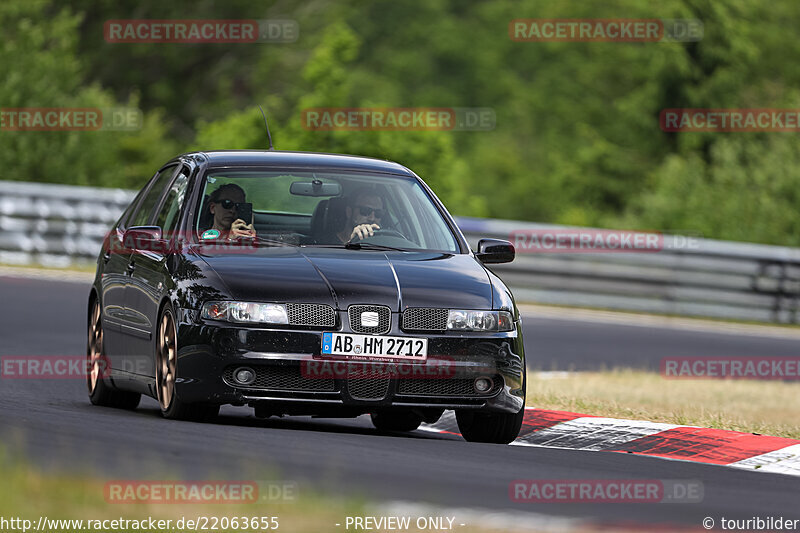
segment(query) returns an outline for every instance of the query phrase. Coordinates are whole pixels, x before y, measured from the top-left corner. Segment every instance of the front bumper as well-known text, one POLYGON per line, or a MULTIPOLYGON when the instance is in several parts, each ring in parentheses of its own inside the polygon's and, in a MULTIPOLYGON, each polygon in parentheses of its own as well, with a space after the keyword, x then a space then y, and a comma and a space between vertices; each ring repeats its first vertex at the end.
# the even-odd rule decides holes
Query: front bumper
MULTIPOLYGON (((525 363, 521 328, 505 333, 458 333, 426 334, 392 331, 387 335, 428 338, 428 357, 426 363, 356 361, 321 355, 321 331, 252 327, 208 321, 200 325, 190 322, 179 324, 178 378, 175 390, 182 401, 242 405, 270 404, 287 406, 286 411, 329 412, 337 406, 354 413, 393 408, 476 409, 498 412, 518 412, 524 405, 523 379, 525 363), (248 385, 237 384, 233 372, 242 366, 255 371, 256 381, 248 385), (488 378, 492 385, 488 392, 475 389, 475 378, 488 378)), ((341 327, 330 330, 349 332, 341 327)))

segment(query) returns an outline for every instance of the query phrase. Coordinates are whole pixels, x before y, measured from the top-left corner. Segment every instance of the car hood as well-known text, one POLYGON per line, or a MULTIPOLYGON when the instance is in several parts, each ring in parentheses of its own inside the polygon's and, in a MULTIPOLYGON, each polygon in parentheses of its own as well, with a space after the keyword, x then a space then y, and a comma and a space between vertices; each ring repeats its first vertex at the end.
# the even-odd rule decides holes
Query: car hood
POLYGON ((408 307, 437 307, 475 309, 492 309, 492 286, 488 273, 480 263, 470 255, 427 252, 391 252, 329 248, 260 247, 241 253, 215 253, 199 245, 195 251, 219 276, 235 300, 323 303, 344 309, 353 304, 380 304, 388 306, 394 311, 400 311, 408 307))

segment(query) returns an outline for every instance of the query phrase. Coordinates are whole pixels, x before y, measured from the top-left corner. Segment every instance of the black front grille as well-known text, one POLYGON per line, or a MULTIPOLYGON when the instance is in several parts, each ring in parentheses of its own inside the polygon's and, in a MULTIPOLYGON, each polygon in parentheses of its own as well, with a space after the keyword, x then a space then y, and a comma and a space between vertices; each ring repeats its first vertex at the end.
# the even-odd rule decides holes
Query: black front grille
POLYGON ((448 309, 436 308, 409 308, 404 311, 402 321, 402 329, 412 331, 445 331, 447 327, 447 322, 449 313, 448 309))
POLYGON ((241 365, 227 368, 223 375, 224 381, 234 387, 246 389, 263 389, 309 391, 335 391, 333 378, 309 378, 302 375, 301 366, 269 366, 265 365, 255 366, 241 365), (237 384, 233 378, 234 370, 242 366, 246 366, 256 372, 256 378, 254 383, 247 385, 237 384))
POLYGON ((355 399, 364 400, 380 400, 386 397, 389 385, 389 379, 377 379, 356 378, 347 380, 347 385, 350 396, 355 399))
POLYGON ((499 376, 493 377, 493 386, 489 391, 482 393, 476 392, 474 388, 474 378, 436 379, 400 379, 398 383, 398 394, 425 396, 448 396, 487 397, 496 393, 503 385, 503 379, 499 376))
POLYGON ((387 306, 373 305, 352 305, 348 307, 348 312, 350 327, 353 332, 368 334, 383 334, 389 331, 391 324, 391 311, 387 306), (366 326, 362 325, 362 313, 369 312, 378 313, 378 325, 374 326, 366 326))
POLYGON ((334 327, 336 324, 336 312, 331 306, 319 304, 293 303, 287 304, 287 312, 290 325, 324 327, 334 327))

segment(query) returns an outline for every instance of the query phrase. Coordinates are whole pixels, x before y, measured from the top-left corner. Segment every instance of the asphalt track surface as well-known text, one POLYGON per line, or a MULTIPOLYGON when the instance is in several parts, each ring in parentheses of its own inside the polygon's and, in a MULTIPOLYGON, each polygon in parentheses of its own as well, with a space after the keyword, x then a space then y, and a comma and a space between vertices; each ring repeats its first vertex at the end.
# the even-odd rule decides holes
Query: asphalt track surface
MULTIPOLYGON (((599 523, 626 523, 641 531, 666 523, 700 529, 702 519, 773 517, 800 518, 797 502, 800 478, 623 454, 466 443, 458 437, 417 431, 410 434, 379 434, 366 419, 317 419, 306 417, 260 420, 253 417, 251 409, 224 407, 217 421, 205 424, 162 420, 155 401, 144 398, 138 410, 131 412, 90 406, 81 380, 0 380, 0 385, 0 437, 5 445, 26 455, 32 463, 49 470, 89 472, 106 479, 279 479, 297 483, 299 496, 305 491, 365 496, 374 501, 407 501, 433 504, 448 508, 471 508, 583 519, 599 523), (602 479, 700 480, 704 486, 703 502, 695 504, 518 504, 509 499, 508 484, 515 479, 602 479)), ((526 353, 535 367, 547 369, 590 369, 619 366, 655 369, 664 356, 750 355, 767 357, 797 355, 798 340, 566 320, 525 316, 526 353)), ((88 284, 0 276, 0 299, 4 309, 0 322, 0 355, 77 355, 85 353, 84 329, 88 284)))

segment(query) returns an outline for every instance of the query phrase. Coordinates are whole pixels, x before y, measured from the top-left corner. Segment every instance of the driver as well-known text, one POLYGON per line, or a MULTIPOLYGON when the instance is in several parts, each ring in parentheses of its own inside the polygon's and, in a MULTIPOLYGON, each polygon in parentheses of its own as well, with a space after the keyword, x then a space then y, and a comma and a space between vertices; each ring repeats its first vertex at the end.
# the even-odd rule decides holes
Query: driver
POLYGON ((241 237, 255 237, 256 235, 252 222, 248 223, 238 217, 236 210, 238 204, 245 202, 245 192, 239 185, 228 183, 221 186, 210 194, 208 208, 213 218, 213 223, 210 229, 217 230, 222 238, 234 239, 241 237))
POLYGON ((379 230, 381 221, 384 216, 384 204, 382 199, 373 189, 362 188, 349 198, 345 211, 346 217, 346 222, 344 226, 336 235, 340 242, 345 243, 358 239, 363 239, 373 236, 375 230, 379 230))

